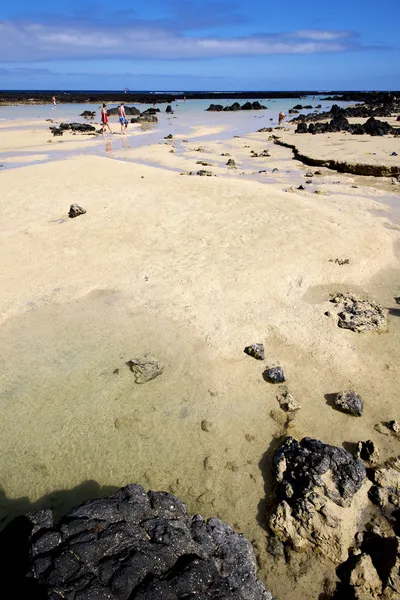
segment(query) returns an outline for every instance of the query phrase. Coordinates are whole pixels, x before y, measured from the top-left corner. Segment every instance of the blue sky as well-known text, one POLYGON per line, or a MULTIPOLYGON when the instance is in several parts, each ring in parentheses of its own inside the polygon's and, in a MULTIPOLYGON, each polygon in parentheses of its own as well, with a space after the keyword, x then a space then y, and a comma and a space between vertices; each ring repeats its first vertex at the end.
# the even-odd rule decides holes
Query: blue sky
POLYGON ((287 0, 283 2, 259 0, 244 3, 233 0, 151 0, 145 3, 98 1, 15 0, 1 3, 0 12, 0 89, 68 89, 195 90, 400 89, 400 39, 398 33, 400 18, 400 0, 336 0, 332 2, 309 0, 287 0))

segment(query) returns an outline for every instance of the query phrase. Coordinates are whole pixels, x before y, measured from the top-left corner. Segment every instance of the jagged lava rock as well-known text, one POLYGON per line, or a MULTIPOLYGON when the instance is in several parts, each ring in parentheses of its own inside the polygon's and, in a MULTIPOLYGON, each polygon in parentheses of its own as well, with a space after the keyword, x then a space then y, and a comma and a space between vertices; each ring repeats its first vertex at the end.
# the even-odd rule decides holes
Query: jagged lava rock
POLYGON ((277 485, 277 504, 268 517, 269 528, 284 543, 288 544, 297 551, 319 551, 336 563, 346 560, 348 548, 351 544, 361 508, 360 503, 367 503, 367 496, 364 484, 366 473, 363 463, 343 449, 329 445, 315 439, 303 438, 300 442, 288 436, 277 449, 273 458, 273 471, 277 485))
POLYGON ((265 370, 264 375, 265 379, 271 383, 281 383, 285 382, 285 378, 284 373, 282 368, 278 366, 279 367, 275 367, 271 368, 265 370))
POLYGON ((244 349, 244 353, 258 360, 264 360, 265 356, 264 345, 260 343, 256 343, 247 347, 244 349))
POLYGON ((30 539, 30 566, 28 574, 43 586, 43 599, 65 598, 79 600, 180 600, 217 598, 221 600, 272 600, 272 596, 256 576, 256 562, 251 545, 244 536, 235 532, 226 524, 215 518, 207 521, 199 515, 191 517, 187 514, 186 507, 177 497, 163 492, 145 492, 140 485, 129 485, 108 498, 91 501, 70 512, 55 526, 50 510, 28 515, 33 527, 30 539))
POLYGON ((363 410, 363 400, 358 394, 351 390, 347 390, 337 394, 334 400, 334 403, 337 408, 342 411, 348 413, 352 415, 361 417, 363 410))

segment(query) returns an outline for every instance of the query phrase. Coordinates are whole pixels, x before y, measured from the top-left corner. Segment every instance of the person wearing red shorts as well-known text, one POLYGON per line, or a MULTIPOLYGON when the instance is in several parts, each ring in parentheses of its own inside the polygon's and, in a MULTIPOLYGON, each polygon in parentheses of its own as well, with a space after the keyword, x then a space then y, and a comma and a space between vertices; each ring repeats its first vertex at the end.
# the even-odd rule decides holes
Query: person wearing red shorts
POLYGON ((112 132, 112 131, 109 125, 106 104, 103 104, 101 111, 101 116, 102 130, 103 134, 105 133, 105 129, 107 126, 111 134, 112 132))

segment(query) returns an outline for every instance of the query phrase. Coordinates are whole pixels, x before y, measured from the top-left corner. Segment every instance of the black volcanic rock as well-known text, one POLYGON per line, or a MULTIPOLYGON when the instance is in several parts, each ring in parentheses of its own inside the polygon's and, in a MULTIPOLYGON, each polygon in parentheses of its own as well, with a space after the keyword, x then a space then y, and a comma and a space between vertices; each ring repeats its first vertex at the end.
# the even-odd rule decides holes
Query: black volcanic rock
MULTIPOLYGON (((138 115, 140 114, 140 110, 135 107, 133 107, 125 106, 125 112, 127 116, 133 116, 138 115)), ((112 108, 107 110, 107 115, 112 116, 118 115, 118 108, 112 108)))
POLYGON ((145 492, 140 485, 129 485, 108 498, 91 501, 68 513, 56 526, 49 510, 26 515, 30 522, 29 548, 30 560, 27 576, 41 587, 43 599, 106 600, 212 600, 272 600, 272 596, 256 577, 256 562, 251 545, 244 536, 235 532, 226 524, 215 518, 207 521, 199 515, 191 517, 187 514, 186 507, 178 498, 163 492, 145 492))
POLYGON ((243 110, 264 110, 268 108, 257 101, 254 102, 247 102, 241 106, 239 102, 235 102, 231 105, 225 107, 220 104, 212 104, 205 110, 208 111, 219 112, 223 111, 227 112, 243 110))

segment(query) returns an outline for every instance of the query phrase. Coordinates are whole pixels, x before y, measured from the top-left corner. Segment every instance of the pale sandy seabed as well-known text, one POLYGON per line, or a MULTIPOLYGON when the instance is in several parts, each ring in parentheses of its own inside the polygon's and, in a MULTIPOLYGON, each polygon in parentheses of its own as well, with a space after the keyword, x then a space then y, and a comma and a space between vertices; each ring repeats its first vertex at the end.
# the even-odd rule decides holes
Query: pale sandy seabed
MULTIPOLYGON (((197 128, 168 142, 152 130, 146 144, 140 145, 148 132, 135 131, 126 138, 71 136, 50 139, 46 128, 8 129, 3 123, 0 140, 1 216, 0 287, 2 368, 0 455, 3 517, 47 504, 61 512, 71 505, 134 481, 149 489, 172 491, 188 504, 190 512, 220 516, 255 542, 260 553, 261 576, 278 598, 317 599, 325 576, 334 577, 334 565, 317 557, 313 565, 288 565, 266 553, 264 523, 267 495, 271 491, 270 454, 285 419, 276 399, 277 389, 261 377, 265 367, 282 365, 290 391, 303 402, 291 434, 297 438, 311 436, 336 445, 370 439, 377 443, 383 459, 400 453, 399 442, 373 430, 378 421, 398 418, 400 308, 393 299, 400 295, 399 185, 389 180, 346 176, 324 169, 304 191, 284 191, 303 182, 309 168, 292 159, 291 150, 273 145, 266 133, 223 139, 221 127, 197 128), (330 293, 351 291, 367 295, 391 310, 388 333, 360 335, 341 329, 325 313, 330 307, 330 293), (324 395, 353 388, 365 399, 364 416, 357 420, 330 408, 324 395), (144 385, 137 385, 125 362, 148 353, 166 364, 163 375, 144 385), (266 360, 260 363, 242 353, 245 346, 257 342, 265 344, 266 360), (88 212, 73 220, 67 216, 70 204, 77 202, 88 212), (271 158, 250 158, 250 150, 270 149, 271 158), (199 177, 186 174, 205 168, 218 177, 199 177), (214 424, 208 433, 200 427, 204 418, 214 424), (349 258, 351 264, 340 266, 329 260, 349 258), (236 161, 236 171, 225 166, 229 157, 236 161), (195 164, 199 160, 214 164, 210 167, 195 164)), ((399 140, 391 140, 393 148, 400 155, 399 140)))

